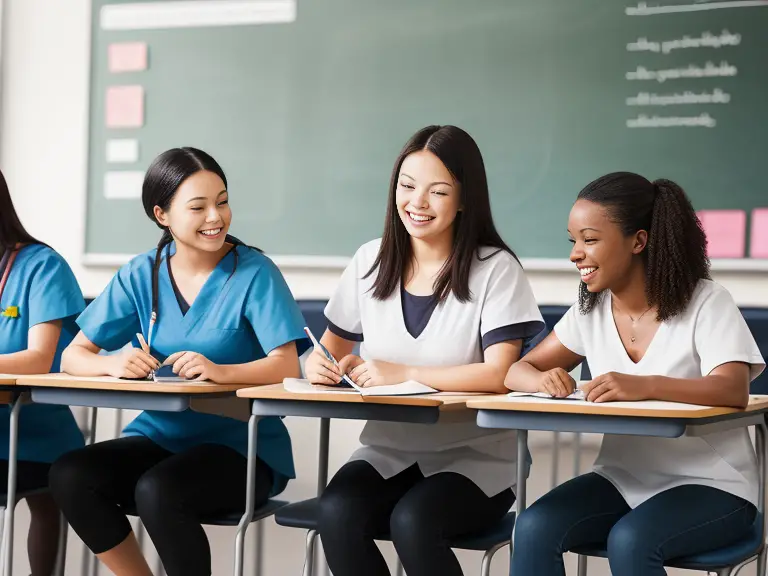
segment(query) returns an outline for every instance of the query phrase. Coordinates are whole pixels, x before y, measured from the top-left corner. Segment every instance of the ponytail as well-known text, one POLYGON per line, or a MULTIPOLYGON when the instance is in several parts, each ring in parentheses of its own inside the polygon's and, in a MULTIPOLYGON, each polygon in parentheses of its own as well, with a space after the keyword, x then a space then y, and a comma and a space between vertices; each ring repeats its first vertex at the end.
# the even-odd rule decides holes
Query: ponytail
POLYGON ((690 201, 681 187, 670 180, 660 179, 653 182, 656 193, 654 202, 646 252, 646 288, 649 304, 658 306, 658 320, 664 321, 682 312, 691 298, 700 279, 710 277, 709 270, 710 264, 706 253, 707 245, 706 236, 690 201))

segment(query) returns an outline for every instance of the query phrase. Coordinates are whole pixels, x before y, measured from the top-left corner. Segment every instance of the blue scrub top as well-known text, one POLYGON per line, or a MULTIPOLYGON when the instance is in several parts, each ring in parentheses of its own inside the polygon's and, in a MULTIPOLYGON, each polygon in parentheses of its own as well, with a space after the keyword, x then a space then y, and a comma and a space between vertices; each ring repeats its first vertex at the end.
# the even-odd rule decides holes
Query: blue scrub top
MULTIPOLYGON (((271 351, 287 343, 296 342, 299 355, 310 346, 303 331, 304 319, 283 277, 274 263, 261 253, 244 246, 237 246, 237 270, 233 251, 226 255, 212 272, 186 314, 181 313, 165 264, 159 266, 158 320, 155 325, 151 344, 153 356, 161 361, 180 350, 198 352, 216 364, 243 364, 263 358, 271 351)), ((135 335, 141 332, 147 339, 152 305, 151 283, 155 249, 137 257, 120 269, 103 293, 79 316, 78 323, 85 336, 100 348, 110 351, 118 350, 130 342, 138 348, 135 335)), ((179 413, 145 411, 124 429, 124 436, 145 436, 170 452, 177 453, 204 443, 215 443, 229 446, 245 456, 247 452, 247 424, 234 419, 189 410, 179 413)), ((257 449, 259 456, 276 473, 272 495, 280 492, 295 474, 290 437, 280 418, 264 418, 259 423, 257 449)), ((170 254, 175 254, 175 243, 171 243, 170 254)), ((166 249, 160 257, 166 259, 166 249)))
MULTIPOLYGON (((85 307, 84 299, 74 275, 65 260, 51 248, 34 243, 21 248, 11 269, 0 303, 0 354, 8 354, 26 350, 28 346, 28 332, 34 325, 58 320, 62 320, 62 329, 51 372, 58 372, 62 350, 70 343, 77 331, 74 319, 85 307), (16 318, 6 312, 11 307, 17 307, 16 318)), ((69 407, 31 404, 23 406, 20 414, 18 456, 19 461, 51 463, 61 455, 84 445, 84 440, 69 407)), ((0 411, 0 459, 8 460, 8 449, 9 407, 3 407, 0 411)))

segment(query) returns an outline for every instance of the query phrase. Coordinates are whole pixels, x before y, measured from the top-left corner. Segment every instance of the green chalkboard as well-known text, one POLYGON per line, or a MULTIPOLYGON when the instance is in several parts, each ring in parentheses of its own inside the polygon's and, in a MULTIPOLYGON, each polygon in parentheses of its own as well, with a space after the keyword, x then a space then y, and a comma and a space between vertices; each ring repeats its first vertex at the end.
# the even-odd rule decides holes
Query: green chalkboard
MULTIPOLYGON (((154 155, 170 147, 189 145, 203 148, 219 160, 229 177, 234 233, 271 254, 349 256, 361 244, 381 233, 391 166, 402 144, 417 128, 434 123, 460 125, 474 136, 485 156, 495 220, 507 242, 523 257, 564 258, 570 250, 565 231, 568 211, 578 191, 589 181, 609 171, 626 170, 677 180, 687 189, 697 209, 736 208, 747 210, 768 204, 765 168, 768 158, 768 7, 714 8, 693 0, 675 0, 697 10, 637 15, 632 2, 596 0, 300 0, 294 23, 151 30, 106 31, 100 27, 100 10, 108 2, 93 0, 91 103, 86 251, 91 254, 134 254, 152 247, 160 233, 143 213, 139 199, 106 199, 103 175, 111 170, 145 170, 154 155), (136 129, 106 129, 105 93, 109 86, 135 84, 145 87, 145 125, 136 129), (111 42, 147 42, 150 62, 147 71, 110 74, 106 57, 111 42), (137 138, 140 148, 139 161, 131 165, 108 165, 104 147, 111 138, 137 138), (673 123, 711 126, 646 126, 673 123)), ((672 0, 650 4, 673 6, 672 0)))

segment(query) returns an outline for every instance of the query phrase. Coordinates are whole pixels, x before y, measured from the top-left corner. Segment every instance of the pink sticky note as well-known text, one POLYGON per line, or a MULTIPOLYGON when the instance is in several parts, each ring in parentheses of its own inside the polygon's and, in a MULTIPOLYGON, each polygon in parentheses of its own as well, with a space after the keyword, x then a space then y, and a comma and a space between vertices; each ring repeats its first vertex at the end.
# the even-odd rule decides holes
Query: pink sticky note
POLYGON ((106 126, 109 128, 133 128, 142 127, 144 120, 144 90, 142 86, 111 86, 107 88, 106 97, 106 126))
POLYGON ((750 256, 753 258, 768 258, 768 208, 761 208, 759 209, 754 209, 752 213, 751 226, 751 239, 750 256))
POLYGON ((148 51, 147 44, 142 42, 132 42, 128 43, 113 43, 108 46, 108 64, 109 72, 114 73, 142 71, 147 69, 147 57, 148 51))
POLYGON ((713 258, 743 258, 745 254, 746 234, 746 212, 742 210, 704 210, 697 213, 701 221, 708 240, 708 257, 713 258))

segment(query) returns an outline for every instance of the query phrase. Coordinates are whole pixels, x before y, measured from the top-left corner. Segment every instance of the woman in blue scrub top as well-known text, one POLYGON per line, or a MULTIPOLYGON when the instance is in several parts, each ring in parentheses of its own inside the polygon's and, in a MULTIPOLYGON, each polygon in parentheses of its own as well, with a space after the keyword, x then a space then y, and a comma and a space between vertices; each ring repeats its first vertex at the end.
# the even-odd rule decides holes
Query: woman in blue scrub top
MULTIPOLYGON (((72 339, 77 331, 74 319, 85 308, 84 300, 73 273, 62 257, 27 233, 16 214, 5 179, 0 172, 0 373, 25 374, 57 372, 62 350, 72 339)), ((48 474, 52 462, 65 452, 84 446, 83 437, 69 408, 63 406, 27 405, 21 410, 19 424, 17 490, 21 492, 47 488, 48 474)), ((59 531, 59 512, 51 496, 45 493, 26 497, 31 514, 28 548, 32 576, 50 576, 55 564, 59 531)), ((8 473, 9 409, 2 409, 0 420, 0 477, 6 478, 8 473)))
MULTIPOLYGON (((63 369, 71 374, 143 379, 165 360, 179 376, 223 383, 269 384, 300 375, 298 356, 307 348, 302 315, 277 267, 259 251, 226 234, 232 218, 225 174, 212 157, 194 147, 168 150, 153 161, 144 179, 142 200, 146 213, 164 232, 157 248, 137 257, 121 269, 103 292, 78 319, 81 331, 64 354, 63 369), (99 355, 99 350, 119 350, 131 342, 135 345, 115 355, 99 355), (139 349, 136 334, 143 334, 151 353, 139 349)), ((243 510, 245 504, 247 425, 239 420, 187 410, 179 413, 145 411, 124 430, 123 437, 70 453, 56 462, 50 473, 51 489, 66 518, 87 546, 118 576, 152 575, 124 513, 136 509, 159 553, 168 576, 211 575, 210 547, 198 518, 243 510)), ((280 418, 268 418, 259 423, 256 506, 282 491, 294 474, 290 437, 280 418)))

